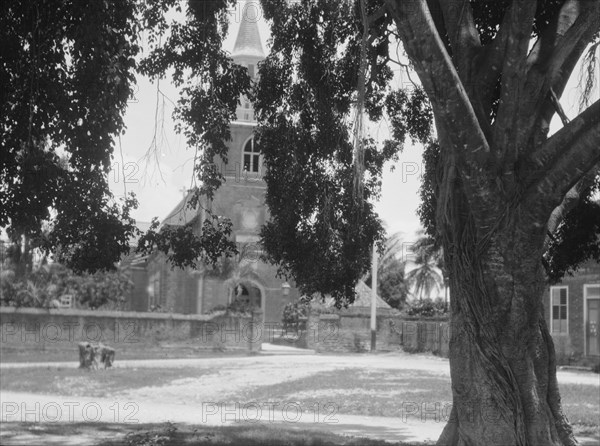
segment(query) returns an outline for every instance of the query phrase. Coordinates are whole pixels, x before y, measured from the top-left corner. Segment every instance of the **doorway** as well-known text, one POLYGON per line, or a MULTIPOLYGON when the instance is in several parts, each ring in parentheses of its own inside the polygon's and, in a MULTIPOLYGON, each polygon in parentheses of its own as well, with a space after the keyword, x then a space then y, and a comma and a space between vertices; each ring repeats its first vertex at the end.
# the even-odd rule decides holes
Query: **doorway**
POLYGON ((586 312, 585 321, 586 356, 600 356, 600 284, 598 285, 584 285, 585 314, 586 312))

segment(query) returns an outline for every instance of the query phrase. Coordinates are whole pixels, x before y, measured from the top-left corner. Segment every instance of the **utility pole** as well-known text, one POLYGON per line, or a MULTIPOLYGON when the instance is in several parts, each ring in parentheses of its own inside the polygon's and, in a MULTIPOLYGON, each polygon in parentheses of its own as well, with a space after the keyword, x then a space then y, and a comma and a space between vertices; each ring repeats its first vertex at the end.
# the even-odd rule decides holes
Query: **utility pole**
POLYGON ((370 326, 371 330, 371 352, 376 351, 376 308, 377 286, 377 271, 378 267, 377 263, 378 259, 377 258, 376 243, 373 243, 372 262, 372 269, 371 292, 371 322, 370 326))

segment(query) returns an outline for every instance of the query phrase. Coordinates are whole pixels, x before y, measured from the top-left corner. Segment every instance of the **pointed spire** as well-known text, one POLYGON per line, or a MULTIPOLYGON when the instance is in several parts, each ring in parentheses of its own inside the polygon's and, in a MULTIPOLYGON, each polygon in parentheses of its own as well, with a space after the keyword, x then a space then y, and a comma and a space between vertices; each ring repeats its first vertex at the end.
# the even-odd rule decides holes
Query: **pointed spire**
POLYGON ((258 27, 258 21, 260 17, 260 11, 257 10, 256 4, 248 2, 244 5, 240 26, 232 54, 232 58, 240 58, 246 56, 255 57, 263 59, 265 57, 260 38, 258 27))

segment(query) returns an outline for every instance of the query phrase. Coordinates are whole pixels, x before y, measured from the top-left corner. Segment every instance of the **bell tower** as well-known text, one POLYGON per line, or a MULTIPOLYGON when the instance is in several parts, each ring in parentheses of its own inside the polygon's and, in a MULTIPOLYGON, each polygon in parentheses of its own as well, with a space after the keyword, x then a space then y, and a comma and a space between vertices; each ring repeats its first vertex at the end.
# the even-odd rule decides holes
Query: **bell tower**
MULTIPOLYGON (((266 186, 263 180, 263 164, 258 145, 254 139, 254 131, 257 124, 252 105, 248 98, 242 95, 236 110, 236 118, 230 125, 231 139, 228 143, 227 164, 222 164, 221 171, 226 180, 216 193, 213 202, 214 211, 221 215, 229 216, 234 223, 233 231, 237 243, 254 243, 258 241, 260 229, 268 217, 268 211, 264 201, 266 186)), ((247 68, 253 82, 257 80, 258 64, 265 56, 259 33, 258 23, 261 16, 255 3, 247 2, 244 7, 239 28, 231 56, 234 62, 247 68)))
MULTIPOLYGON (((233 60, 238 64, 246 67, 250 76, 254 82, 257 78, 257 64, 266 57, 262 47, 258 26, 259 15, 255 5, 251 3, 246 3, 242 15, 239 29, 232 54, 233 60)), ((252 105, 247 98, 242 97, 241 102, 236 111, 237 121, 242 122, 255 122, 252 105)))
MULTIPOLYGON (((221 172, 225 178, 209 205, 216 214, 228 217, 232 222, 232 237, 240 250, 245 251, 245 257, 236 264, 240 288, 238 299, 252 300, 262 311, 262 322, 280 322, 285 304, 299 298, 299 291, 277 276, 277 268, 261 260, 260 232, 262 227, 269 218, 269 213, 265 201, 266 185, 263 179, 264 172, 260 149, 254 139, 254 132, 257 125, 252 105, 246 97, 242 96, 236 110, 236 118, 230 125, 231 140, 227 143, 228 147, 227 164, 222 164, 221 172)), ((253 81, 257 80, 258 70, 257 66, 265 57, 260 37, 258 23, 261 16, 256 3, 248 2, 244 6, 239 29, 231 56, 234 62, 247 68, 253 81)), ((203 311, 221 305, 228 305, 231 294, 225 283, 225 277, 217 277, 206 275, 201 280, 199 299, 203 311)))

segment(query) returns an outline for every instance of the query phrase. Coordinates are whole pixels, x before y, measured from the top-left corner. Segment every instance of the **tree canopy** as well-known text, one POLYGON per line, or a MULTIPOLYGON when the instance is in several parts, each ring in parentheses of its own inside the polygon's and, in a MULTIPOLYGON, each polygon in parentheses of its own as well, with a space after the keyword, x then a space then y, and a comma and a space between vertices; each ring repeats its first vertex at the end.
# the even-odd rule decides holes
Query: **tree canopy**
POLYGON ((139 28, 135 20, 137 5, 134 1, 112 2, 47 1, 24 2, 10 1, 2 2, 0 24, 2 42, 0 81, 2 85, 0 147, 2 154, 0 168, 0 224, 13 241, 39 247, 60 248, 60 258, 75 268, 93 271, 113 264, 126 249, 128 239, 135 227, 128 213, 137 205, 133 197, 120 204, 113 200, 108 188, 107 176, 116 139, 124 127, 123 114, 134 81, 135 56, 139 53, 138 36, 139 28))
MULTIPOLYGON (((103 267, 116 259, 133 228, 128 213, 135 201, 115 204, 105 183, 122 124, 122 116, 136 71, 156 77, 174 73, 173 80, 184 89, 176 111, 190 147, 197 151, 196 173, 201 184, 190 203, 193 207, 204 193, 209 197, 224 179, 212 166, 216 157, 225 158, 229 127, 241 94, 252 98, 259 122, 255 133, 266 165, 267 201, 272 217, 261 233, 268 257, 308 295, 318 292, 351 302, 355 283, 368 269, 372 243, 383 238, 383 227, 372 206, 381 189, 381 175, 385 162, 395 158, 408 137, 432 148, 425 220, 442 247, 452 298, 451 368, 453 396, 452 420, 443 432, 439 444, 533 444, 572 445, 576 442, 561 407, 556 376, 556 356, 543 311, 544 278, 542 258, 552 280, 586 257, 597 257, 598 208, 592 201, 600 165, 600 100, 592 101, 600 26, 600 2, 591 0, 458 0, 302 0, 261 0, 263 15, 272 28, 271 52, 259 68, 260 81, 253 85, 245 68, 237 66, 222 48, 231 0, 204 1, 196 0, 105 1, 43 0, 36 2, 3 1, 0 31, 6 50, 2 52, 2 145, 0 223, 15 242, 27 249, 28 242, 66 253, 66 258, 87 269, 103 267), (570 120, 560 103, 569 80, 581 59, 587 63, 579 114, 570 120), (394 82, 392 66, 407 67, 420 83, 409 91, 394 82), (380 142, 363 132, 369 122, 389 122, 390 141, 380 142), (150 53, 137 65, 139 27, 149 30, 150 53), (166 13, 174 8, 186 16, 182 22, 168 22, 166 13), (561 118, 562 128, 550 135, 550 124, 555 114, 561 118), (500 414, 491 421, 482 414, 487 407, 500 414), (104 257, 102 261, 85 258, 89 249, 104 257), (574 256, 568 246, 582 249, 574 256)), ((204 222, 220 224, 206 241, 194 242, 187 230, 161 233, 147 235, 145 248, 169 251, 180 245, 187 250, 181 258, 176 252, 171 259, 192 267, 198 257, 212 261, 219 257, 210 247, 227 250, 227 224, 218 218, 204 222)))
MULTIPOLYGON (((0 142, 0 225, 20 252, 19 257, 24 264, 30 264, 31 249, 36 248, 53 253, 56 259, 76 270, 89 272, 114 268, 116 262, 129 251, 129 240, 139 234, 130 213, 138 206, 132 194, 118 202, 108 188, 108 175, 124 126, 123 117, 137 74, 155 72, 159 63, 150 57, 139 65, 136 61, 141 51, 140 32, 148 31, 151 44, 155 36, 165 31, 164 13, 176 1, 100 1, 44 0, 33 2, 7 0, 0 7, 0 35, 2 42, 0 81, 2 87, 0 142)), ((211 51, 222 46, 216 28, 219 22, 210 7, 220 8, 219 2, 191 2, 189 6, 190 17, 200 17, 182 29, 172 29, 171 41, 186 42, 193 47, 205 46, 211 51)), ((152 240, 156 249, 185 246, 183 265, 199 257, 209 261, 217 256, 211 250, 226 251, 232 247, 227 243, 227 222, 208 218, 204 225, 211 235, 190 245, 177 243, 176 234, 171 241, 165 241, 165 235, 148 234, 146 249, 152 240)), ((223 54, 231 69, 219 78, 221 65, 214 55, 203 65, 187 52, 175 72, 176 80, 184 69, 191 67, 193 73, 213 77, 217 83, 232 82, 226 107, 235 109, 238 93, 248 82, 223 54)), ((195 135, 203 134, 218 153, 228 136, 227 125, 231 116, 225 112, 219 128, 215 111, 206 127, 196 126, 186 132, 193 143, 195 135)), ((172 53, 162 49, 161 63, 170 64, 172 53)), ((198 106, 206 99, 197 95, 189 100, 198 106)))
MULTIPOLYGON (((60 260, 79 270, 109 269, 128 249, 128 240, 137 232, 130 212, 138 205, 133 196, 118 203, 108 190, 107 175, 123 123, 123 115, 137 73, 159 78, 169 73, 182 92, 175 115, 190 147, 196 151, 196 174, 200 187, 188 205, 196 206, 201 195, 211 196, 225 178, 212 162, 218 157, 226 159, 229 125, 241 94, 253 98, 260 123, 257 133, 267 168, 268 202, 273 219, 263 228, 263 242, 270 259, 280 266, 281 273, 292 276, 307 295, 319 292, 342 296, 353 294, 353 284, 369 268, 371 244, 385 234, 372 205, 380 193, 382 169, 386 161, 396 159, 407 138, 426 145, 426 172, 420 216, 430 235, 437 234, 434 215, 439 194, 434 190, 436 147, 432 108, 428 96, 420 86, 395 85, 392 67, 408 68, 398 56, 403 50, 384 1, 364 1, 367 23, 361 13, 361 2, 308 2, 262 1, 263 15, 272 27, 272 52, 261 66, 259 85, 252 86, 246 68, 236 65, 222 46, 229 27, 227 14, 236 5, 234 0, 204 2, 172 0, 101 2, 88 9, 82 2, 47 0, 33 4, 11 1, 3 2, 3 75, 2 179, 0 223, 13 241, 53 251, 60 260), (361 143, 360 171, 356 171, 356 109, 360 102, 371 122, 386 120, 391 126, 390 140, 381 142, 368 137, 361 143), (140 31, 148 32, 149 52, 140 60, 140 31), (167 12, 175 10, 185 15, 184 21, 169 21, 167 12), (357 172, 364 182, 357 196, 357 172)), ((598 191, 598 181, 589 183, 553 229, 543 260, 552 282, 590 257, 598 260, 598 204, 590 198, 598 191)), ((181 244, 182 234, 149 234, 145 248, 180 251, 176 265, 193 265, 209 251, 214 259, 221 252, 232 252, 224 238, 215 243, 214 236, 229 227, 226 222, 208 218, 213 239, 181 244)), ((511 1, 471 2, 473 24, 483 45, 491 47, 504 37, 496 35, 511 1)), ((564 1, 539 1, 531 23, 533 37, 556 25, 556 15, 564 1)), ((489 116, 495 117, 500 103, 500 84, 491 78, 485 90, 489 116)), ((439 24, 445 10, 436 2, 429 2, 434 22, 439 24)), ((440 32, 446 49, 452 57, 453 46, 446 29, 440 32)), ((585 94, 593 89, 593 70, 584 81, 585 94)), ((597 43, 587 54, 592 69, 597 43)), ((580 41, 591 42, 596 38, 590 35, 580 41)))
MULTIPOLYGON (((395 56, 403 51, 383 1, 364 2, 369 23, 364 22, 359 3, 262 1, 264 17, 270 22, 273 36, 271 53, 261 66, 260 83, 252 87, 246 68, 237 65, 221 47, 228 30, 228 12, 235 4, 234 0, 209 2, 165 0, 146 2, 99 3, 88 9, 80 2, 51 0, 29 4, 11 0, 3 3, 3 94, 1 223, 12 240, 54 251, 61 260, 76 269, 92 271, 111 267, 128 248, 128 240, 137 232, 130 212, 138 205, 133 196, 118 204, 108 190, 107 175, 123 123, 123 115, 137 72, 158 78, 173 70, 173 81, 183 89, 176 115, 190 146, 197 151, 196 173, 201 186, 189 204, 194 207, 203 193, 210 197, 223 181, 222 173, 213 167, 216 156, 226 160, 229 125, 241 94, 252 96, 260 123, 257 133, 267 166, 268 204, 273 218, 263 229, 264 245, 271 260, 280 266, 281 273, 292 276, 307 295, 320 292, 339 296, 353 294, 353 283, 368 269, 370 244, 384 238, 381 223, 372 207, 379 194, 384 163, 397 157, 407 137, 428 146, 425 155, 426 171, 420 216, 430 236, 437 234, 434 216, 439 192, 434 187, 439 146, 434 140, 432 107, 422 87, 394 86, 392 66, 404 65, 395 56), (380 142, 368 137, 362 141, 364 188, 356 195, 356 106, 360 101, 371 121, 387 120, 392 128, 389 141, 380 142), (150 50, 138 65, 140 30, 147 31, 150 50), (167 21, 168 10, 185 11, 184 22, 167 21), (359 78, 363 73, 365 89, 360 92, 359 78)), ((598 190, 598 181, 590 181, 550 233, 544 260, 550 280, 555 281, 589 258, 600 259, 598 205, 592 198, 598 190)), ((473 23, 482 45, 491 46, 503 37, 495 35, 511 2, 471 2, 473 23)), ((146 248, 181 251, 177 265, 192 265, 201 253, 232 250, 227 244, 195 240, 196 249, 178 250, 180 235, 153 233, 146 248)), ((556 25, 556 15, 564 1, 540 1, 532 20, 532 36, 542 36, 541 31, 556 25)), ((500 89, 496 78, 485 91, 490 117, 498 112, 500 89)), ((444 10, 435 2, 430 2, 433 21, 439 22, 444 10)), ((446 30, 441 30, 445 48, 453 55, 453 47, 446 30)), ((593 73, 584 81, 585 94, 592 90, 593 73)), ((213 235, 226 228, 226 222, 211 226, 213 235)), ((592 63, 597 44, 587 51, 592 63)))

